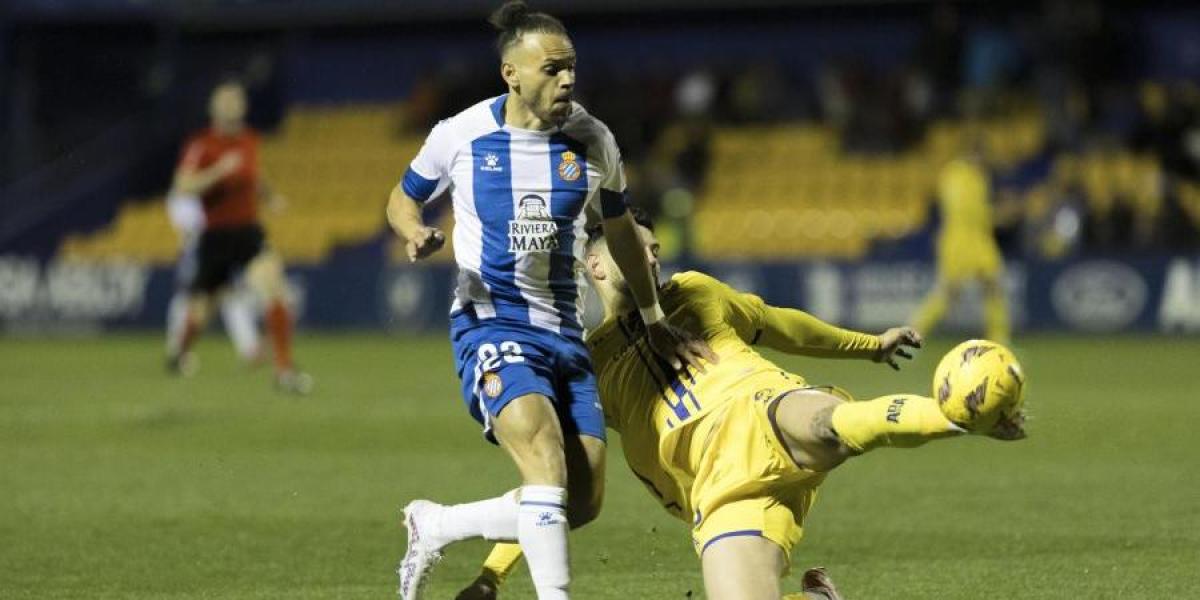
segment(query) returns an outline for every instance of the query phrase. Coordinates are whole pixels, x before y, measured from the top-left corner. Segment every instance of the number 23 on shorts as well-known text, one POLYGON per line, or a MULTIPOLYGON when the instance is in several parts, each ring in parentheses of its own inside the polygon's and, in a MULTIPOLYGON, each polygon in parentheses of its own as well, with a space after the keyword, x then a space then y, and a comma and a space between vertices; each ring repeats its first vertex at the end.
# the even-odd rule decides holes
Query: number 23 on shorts
POLYGON ((495 344, 489 343, 482 344, 477 352, 481 372, 496 371, 501 365, 501 361, 511 364, 521 363, 525 361, 521 346, 515 341, 504 341, 499 344, 499 349, 495 344))

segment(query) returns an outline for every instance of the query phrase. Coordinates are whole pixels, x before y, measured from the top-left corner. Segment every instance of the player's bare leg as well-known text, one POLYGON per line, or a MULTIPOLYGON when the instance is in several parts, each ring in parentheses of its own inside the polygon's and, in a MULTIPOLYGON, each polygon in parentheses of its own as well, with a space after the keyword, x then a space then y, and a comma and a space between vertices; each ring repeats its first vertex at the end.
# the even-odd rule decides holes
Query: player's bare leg
POLYGON ((567 511, 570 528, 574 529, 585 526, 597 518, 601 510, 605 491, 606 441, 589 435, 567 436, 565 443, 565 455, 568 473, 567 511))
POLYGON ((530 572, 540 599, 566 599, 569 581, 567 546, 567 466, 561 425, 550 399, 540 394, 530 394, 511 400, 493 420, 493 431, 500 444, 512 458, 522 477, 523 487, 501 497, 464 505, 444 506, 421 500, 410 503, 405 509, 405 523, 408 530, 408 550, 399 570, 402 599, 417 599, 430 569, 440 558, 442 548, 455 541, 477 537, 496 541, 519 542, 529 561, 530 572))
POLYGON ((796 390, 777 400, 770 413, 779 435, 796 463, 819 472, 831 470, 848 458, 876 448, 886 446, 912 448, 932 440, 961 435, 966 432, 945 418, 935 399, 909 394, 896 394, 859 402, 848 402, 828 392, 817 389, 796 390))
POLYGON ((292 316, 286 301, 286 283, 282 259, 271 250, 264 250, 249 263, 246 272, 247 282, 263 300, 265 308, 265 319, 268 332, 272 340, 276 382, 279 387, 286 391, 303 394, 308 393, 312 386, 312 377, 297 370, 292 362, 292 316))
POLYGON ((191 351, 192 346, 207 324, 211 308, 211 298, 209 294, 203 293, 193 293, 187 297, 184 320, 177 342, 171 344, 167 360, 167 366, 169 373, 181 375, 191 375, 196 370, 196 363, 191 351))
MULTIPOLYGON (((592 521, 599 514, 603 500, 606 463, 606 442, 588 435, 567 436, 565 446, 568 471, 568 517, 571 530, 581 527, 592 521)), ((499 543, 494 546, 485 561, 479 576, 456 596, 456 600, 492 600, 497 598, 499 588, 512 572, 520 561, 522 554, 519 544, 499 543)))
POLYGON ((780 547, 768 539, 756 536, 734 536, 715 541, 705 549, 702 558, 702 568, 706 593, 708 600, 777 600, 781 597, 779 580, 786 567, 785 555, 780 547))
POLYGON ((844 400, 826 391, 814 389, 792 391, 778 399, 768 409, 769 417, 796 464, 818 471, 828 471, 855 455, 854 451, 839 440, 831 425, 833 410, 844 400))

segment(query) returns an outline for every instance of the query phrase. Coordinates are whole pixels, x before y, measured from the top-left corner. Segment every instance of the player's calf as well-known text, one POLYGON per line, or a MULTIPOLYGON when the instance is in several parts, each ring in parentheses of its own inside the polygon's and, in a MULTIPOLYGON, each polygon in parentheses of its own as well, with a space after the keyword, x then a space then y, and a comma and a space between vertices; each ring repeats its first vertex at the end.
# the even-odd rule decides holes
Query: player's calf
POLYGON ((966 432, 945 417, 935 399, 909 394, 896 394, 860 402, 848 402, 840 404, 831 412, 830 421, 834 432, 840 441, 856 453, 862 453, 884 446, 910 448, 919 446, 932 440, 960 435, 966 432))
POLYGON ((943 415, 936 401, 930 398, 905 394, 890 395, 868 401, 848 402, 828 392, 811 389, 792 392, 777 400, 769 413, 782 441, 797 464, 816 471, 828 471, 855 455, 883 446, 916 447, 930 440, 958 435, 964 432, 943 415))
POLYGON ((595 520, 601 511, 604 494, 604 481, 606 465, 606 441, 587 435, 565 437, 565 454, 568 472, 567 476, 568 482, 568 519, 572 529, 581 527, 595 520))
POLYGON ((549 600, 566 599, 569 585, 567 534, 569 528, 567 516, 567 472, 562 429, 550 400, 539 394, 530 394, 513 399, 495 418, 495 435, 516 463, 524 483, 520 491, 517 527, 518 539, 527 559, 531 575, 539 598, 549 600))

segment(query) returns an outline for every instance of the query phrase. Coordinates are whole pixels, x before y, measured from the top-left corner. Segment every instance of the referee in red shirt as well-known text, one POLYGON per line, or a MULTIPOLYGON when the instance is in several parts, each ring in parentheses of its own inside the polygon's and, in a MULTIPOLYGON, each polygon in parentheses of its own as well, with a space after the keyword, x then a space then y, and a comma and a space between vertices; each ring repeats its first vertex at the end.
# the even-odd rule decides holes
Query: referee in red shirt
POLYGON ((287 392, 306 393, 312 388, 312 377, 296 370, 292 360, 292 317, 286 301, 283 261, 267 244, 258 215, 258 201, 271 195, 260 176, 258 160, 259 135, 246 124, 247 98, 245 88, 237 82, 225 82, 215 88, 209 101, 210 126, 192 136, 186 144, 174 176, 173 193, 192 194, 201 198, 205 217, 205 225, 197 246, 197 267, 188 286, 188 317, 177 344, 173 344, 178 350, 168 357, 168 368, 175 373, 186 373, 192 363, 191 346, 207 322, 214 298, 239 274, 244 272, 248 283, 261 298, 267 329, 273 344, 276 385, 287 392))

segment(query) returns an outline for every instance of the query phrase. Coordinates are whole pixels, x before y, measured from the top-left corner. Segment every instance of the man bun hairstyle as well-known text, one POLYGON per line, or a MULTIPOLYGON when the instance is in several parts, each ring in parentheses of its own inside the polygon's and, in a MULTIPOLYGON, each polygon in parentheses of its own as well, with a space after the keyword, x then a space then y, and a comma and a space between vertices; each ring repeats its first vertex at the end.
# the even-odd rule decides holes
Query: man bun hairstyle
POLYGON ((500 32, 496 44, 497 49, 502 56, 507 49, 519 41, 527 33, 546 33, 566 36, 568 32, 560 20, 546 13, 532 11, 524 0, 508 0, 489 16, 489 22, 500 32))

